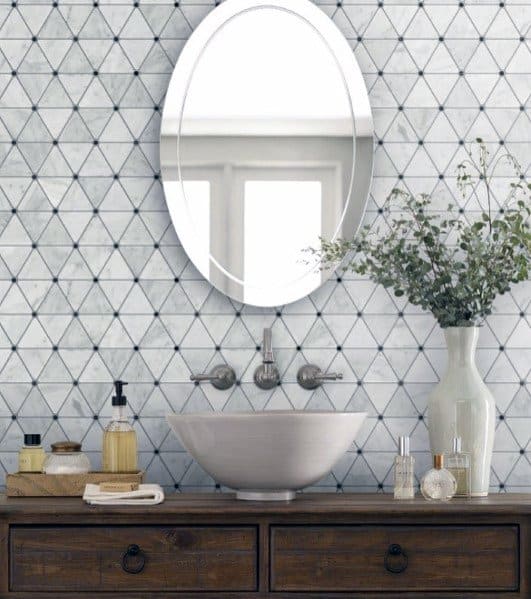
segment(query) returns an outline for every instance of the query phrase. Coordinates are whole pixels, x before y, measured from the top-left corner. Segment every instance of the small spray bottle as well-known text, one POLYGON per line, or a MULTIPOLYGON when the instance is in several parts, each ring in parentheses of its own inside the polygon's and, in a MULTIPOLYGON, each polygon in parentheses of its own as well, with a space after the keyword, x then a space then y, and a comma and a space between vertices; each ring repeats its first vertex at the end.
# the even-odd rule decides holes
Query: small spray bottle
POLYGON ((415 461, 414 457, 410 455, 410 440, 408 436, 399 436, 399 452, 395 459, 395 475, 394 498, 400 500, 413 499, 415 494, 414 481, 414 465, 415 461))

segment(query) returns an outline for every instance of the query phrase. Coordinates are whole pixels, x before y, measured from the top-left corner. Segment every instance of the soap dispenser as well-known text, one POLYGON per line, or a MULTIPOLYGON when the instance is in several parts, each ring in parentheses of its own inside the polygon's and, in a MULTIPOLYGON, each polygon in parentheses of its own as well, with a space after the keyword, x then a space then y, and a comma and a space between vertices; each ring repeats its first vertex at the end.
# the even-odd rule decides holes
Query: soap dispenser
POLYGON ((125 407, 127 404, 127 400, 123 393, 123 388, 127 383, 120 381, 115 381, 115 394, 112 398, 113 414, 110 422, 105 429, 103 439, 103 452, 102 459, 103 471, 116 473, 121 472, 138 472, 137 455, 137 439, 135 431, 129 422, 125 414, 125 407))

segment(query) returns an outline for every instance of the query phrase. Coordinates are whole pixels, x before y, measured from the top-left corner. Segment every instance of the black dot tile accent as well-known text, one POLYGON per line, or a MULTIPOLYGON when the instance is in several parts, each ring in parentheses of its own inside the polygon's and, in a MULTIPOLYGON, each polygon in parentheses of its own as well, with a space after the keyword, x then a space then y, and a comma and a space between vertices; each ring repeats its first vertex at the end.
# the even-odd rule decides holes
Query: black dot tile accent
MULTIPOLYGON (((133 150, 130 146, 135 146, 133 155, 144 156, 148 163, 145 172, 132 174, 130 169, 122 164, 114 164, 113 160, 107 160, 110 167, 114 171, 115 169, 117 178, 121 176, 119 185, 112 181, 115 172, 108 172, 102 179, 109 179, 109 185, 113 184, 113 189, 119 188, 122 197, 120 201, 129 199, 130 204, 120 204, 126 208, 119 207, 118 211, 124 219, 124 226, 121 231, 113 227, 109 220, 112 218, 112 203, 114 200, 113 192, 110 193, 102 188, 97 193, 94 190, 97 178, 90 174, 90 163, 70 164, 70 152, 74 146, 72 144, 87 144, 87 151, 89 143, 100 148, 93 154, 109 159, 109 146, 112 146, 114 140, 109 138, 109 129, 96 130, 87 118, 90 118, 90 107, 87 107, 83 94, 73 94, 68 84, 73 80, 69 73, 67 76, 68 55, 67 60, 60 62, 49 60, 43 72, 50 82, 54 76, 56 79, 52 83, 52 87, 57 86, 58 89, 63 85, 68 99, 66 103, 72 108, 69 115, 71 122, 81 123, 79 131, 81 131, 84 121, 88 126, 86 130, 91 132, 80 141, 67 136, 67 129, 49 127, 49 134, 38 141, 55 148, 46 148, 50 152, 50 156, 63 156, 68 164, 67 170, 58 174, 58 178, 65 181, 65 189, 57 193, 49 191, 50 178, 49 171, 51 158, 47 158, 42 165, 28 158, 26 163, 26 151, 29 148, 27 136, 33 134, 30 124, 27 125, 24 123, 30 117, 40 123, 42 118, 45 128, 48 128, 48 120, 50 118, 50 108, 53 110, 54 106, 50 104, 50 97, 42 94, 28 93, 29 103, 23 110, 23 120, 12 119, 9 125, 6 121, 5 127, 8 132, 4 144, 21 147, 14 149, 8 147, 7 150, 22 157, 20 164, 29 171, 24 176, 30 187, 15 198, 6 193, 4 204, 7 208, 3 209, 7 217, 9 213, 14 214, 17 225, 26 226, 26 219, 31 219, 31 209, 28 209, 29 199, 48 194, 51 204, 43 202, 43 206, 48 206, 41 209, 48 212, 41 215, 58 227, 64 226, 71 237, 66 243, 55 246, 55 240, 51 243, 47 232, 43 237, 41 232, 30 232, 28 228, 26 232, 29 235, 18 249, 27 252, 30 260, 43 260, 49 262, 48 267, 51 269, 42 276, 42 282, 46 285, 46 280, 55 301, 62 299, 62 312, 68 322, 68 326, 80 327, 80 330, 87 326, 88 319, 100 316, 87 311, 87 303, 90 303, 90 295, 85 299, 74 294, 74 297, 70 288, 72 283, 67 269, 63 270, 62 264, 52 264, 48 257, 53 250, 65 251, 65 259, 84 260, 90 270, 81 275, 83 279, 74 281, 75 285, 86 284, 90 294, 107 294, 110 286, 115 283, 117 287, 124 285, 123 294, 117 293, 118 297, 109 298, 110 314, 106 312, 101 316, 107 320, 115 307, 116 309, 129 299, 124 287, 130 286, 132 293, 144 293, 147 301, 152 302, 153 294, 160 284, 161 293, 166 294, 166 298, 157 297, 157 303, 152 303, 142 314, 133 316, 145 316, 147 331, 154 324, 149 322, 151 318, 157 318, 157 309, 172 316, 177 315, 184 320, 191 317, 194 311, 190 306, 200 306, 205 316, 203 324, 208 329, 210 320, 213 317, 224 318, 230 321, 232 312, 234 318, 238 317, 238 308, 231 308, 227 313, 217 315, 215 304, 207 292, 205 298, 195 296, 193 286, 199 282, 190 277, 190 269, 185 267, 184 263, 181 265, 184 279, 180 282, 179 277, 172 277, 169 281, 153 281, 147 273, 142 279, 142 287, 139 287, 140 279, 132 273, 143 273, 145 264, 139 264, 139 261, 129 253, 129 241, 125 241, 128 235, 125 231, 127 230, 126 221, 133 223, 134 226, 142 227, 144 225, 148 230, 146 240, 141 249, 159 260, 165 260, 170 268, 176 268, 175 256, 182 251, 170 241, 166 242, 166 239, 171 239, 169 235, 164 237, 164 248, 159 240, 163 238, 162 231, 152 230, 151 219, 156 217, 155 212, 164 210, 161 184, 154 184, 153 181, 160 181, 159 165, 152 159, 156 152, 152 152, 152 145, 157 141, 152 137, 151 125, 141 131, 141 128, 129 127, 132 123, 131 114, 138 107, 131 106, 131 99, 128 94, 113 90, 110 82, 115 74, 108 70, 109 63, 99 61, 90 66, 88 62, 83 69, 83 77, 89 74, 90 85, 103 86, 108 94, 108 100, 105 102, 105 108, 110 114, 107 115, 110 120, 112 114, 113 122, 124 123, 128 133, 128 138, 119 142, 133 150), (114 261, 123 258, 131 270, 123 278, 114 282, 106 273, 100 281, 96 273, 104 272, 104 268, 110 267, 102 265, 95 270, 89 254, 95 249, 85 238, 83 229, 74 233, 69 229, 69 220, 75 213, 77 206, 72 207, 73 203, 78 200, 83 203, 83 208, 79 212, 80 218, 89 218, 89 227, 98 227, 102 231, 106 230, 109 236, 101 251, 111 252, 114 261), (150 189, 142 198, 136 191, 136 184, 150 189), (79 309, 79 322, 72 323, 70 313, 73 317, 78 317, 77 312, 72 312, 79 309), (92 207, 97 205, 105 206, 104 211, 92 207), (171 290, 165 286, 173 280, 175 285, 169 285, 171 290), (57 273, 62 273, 59 287, 59 279, 57 273), (117 244, 126 243, 127 245, 121 246, 117 244), (75 102, 80 102, 79 108, 75 102), (123 104, 123 110, 118 102, 123 104), (52 219, 52 214, 57 217, 52 219), (55 285, 50 285, 51 280, 55 285), (20 135, 20 142, 17 137, 20 135), (117 251, 113 252, 112 247, 117 251), (175 299, 179 300, 174 304, 175 299), (92 78, 97 77, 97 81, 92 78)), ((415 131, 416 108, 409 99, 407 100, 407 111, 404 106, 405 98, 410 98, 405 88, 400 92, 396 87, 397 74, 391 71, 391 67, 382 66, 388 64, 386 60, 374 61, 366 64, 377 64, 381 66, 368 69, 375 79, 377 73, 380 79, 375 84, 387 93, 387 100, 393 98, 385 107, 392 110, 393 105, 395 114, 390 116, 396 118, 399 112, 402 112, 401 118, 409 120, 414 133, 406 141, 412 147, 417 144, 424 147, 423 152, 433 159, 437 152, 442 151, 442 144, 433 141, 433 133, 436 133, 436 127, 427 126, 423 131, 415 131)), ((400 143, 405 141, 400 139, 395 123, 392 128, 386 127, 379 131, 379 137, 375 140, 379 156, 386 161, 388 172, 396 174, 400 180, 404 180, 404 173, 407 173, 405 184, 400 187, 417 186, 418 180, 436 187, 437 173, 434 175, 433 172, 423 173, 422 171, 417 177, 415 162, 401 162, 395 158, 400 143)), ((0 256, 0 267, 3 260, 13 272, 8 275, 7 282, 12 278, 12 285, 18 286, 12 289, 8 284, 8 293, 22 294, 28 300, 28 308, 23 312, 27 319, 31 313, 32 318, 38 318, 39 322, 46 329, 48 317, 51 316, 49 304, 52 296, 48 299, 44 297, 38 302, 27 296, 31 280, 28 279, 27 267, 22 268, 22 264, 12 265, 0 256)), ((500 77, 506 78, 505 82, 495 83, 501 86, 498 89, 501 90, 502 87, 509 89, 513 83, 509 71, 509 62, 497 59, 495 44, 490 44, 490 31, 495 31, 487 24, 477 31, 475 39, 468 40, 477 46, 481 43, 478 38, 481 37, 483 42, 489 43, 488 50, 494 58, 491 71, 488 73, 497 79, 500 77)), ((455 130, 461 132, 464 129, 455 125, 458 124, 461 117, 459 109, 456 109, 450 83, 447 91, 437 93, 432 90, 434 96, 440 99, 436 101, 433 107, 436 111, 445 112, 443 120, 446 122, 446 119, 455 130)), ((509 131, 507 140, 502 138, 502 129, 497 126, 495 110, 491 112, 490 105, 486 100, 482 119, 486 116, 492 121, 493 130, 500 130, 499 139, 490 137, 492 150, 503 153, 499 146, 510 146, 509 139, 517 144, 526 141, 518 139, 518 128, 503 128, 503 133, 509 131)), ((148 86, 156 84, 158 74, 150 72, 149 76, 143 62, 140 68, 135 61, 131 61, 126 73, 119 73, 121 77, 127 78, 128 85, 132 83, 135 69, 137 79, 133 84, 140 87, 145 84, 149 94, 152 88, 148 86), (138 78, 144 79, 144 70, 147 72, 142 84, 138 78)), ((446 41, 445 37, 453 41, 455 33, 452 26, 442 29, 431 14, 429 7, 421 16, 424 19, 433 19, 438 33, 432 32, 432 39, 429 41, 440 46, 437 49, 450 52, 452 54, 452 45, 446 41), (443 44, 447 45, 442 49, 443 44)), ((354 18, 352 34, 348 38, 357 45, 358 50, 369 55, 369 58, 376 58, 371 55, 373 44, 378 43, 377 20, 372 22, 370 40, 364 46, 358 45, 364 42, 363 29, 358 31, 359 25, 354 18)), ((152 27, 151 32, 144 37, 148 45, 152 45, 152 52, 164 52, 172 63, 177 59, 171 41, 168 45, 165 39, 163 44, 159 46, 161 33, 164 30, 161 23, 158 27, 152 27)), ((352 302, 352 307, 348 315, 358 327, 363 324, 353 317, 365 318, 365 324, 370 330, 372 319, 377 318, 379 307, 377 301, 369 298, 358 305, 367 305, 365 309, 368 312, 366 318, 361 311, 357 312, 357 300, 352 302)), ((334 301, 336 299, 333 295, 329 299, 320 296, 318 305, 313 297, 306 301, 314 302, 313 314, 324 317, 319 328, 329 328, 330 323, 327 315, 334 315, 334 301)), ((85 47, 85 38, 89 40, 93 39, 80 26, 65 36, 66 45, 69 45, 67 52, 81 53, 85 47), (83 35, 83 40, 80 45, 78 35, 83 35), (78 30, 83 31, 83 34, 78 34, 78 30)), ((415 77, 410 78, 418 83, 418 77, 426 77, 422 85, 429 88, 432 85, 431 71, 428 59, 426 63, 417 61, 417 66, 409 63, 404 74, 415 77)), ((24 62, 23 55, 4 71, 9 77, 20 77, 15 85, 19 84, 24 88, 32 73, 28 72, 28 62, 24 62), (17 69, 20 68, 21 73, 17 75, 17 69)), ((47 35, 36 29, 30 32, 27 29, 21 34, 21 38, 28 46, 30 39, 34 45, 33 51, 42 51, 46 55, 46 46, 47 35)), ((147 356, 147 350, 152 349, 147 342, 144 342, 144 336, 137 337, 133 334, 126 347, 133 348, 139 352, 142 345, 142 354, 133 355, 133 349, 123 350, 132 360, 138 360, 147 356), (137 341, 138 345, 133 345, 137 341)), ((345 297, 345 301, 349 301, 348 296, 355 287, 355 281, 343 281, 341 277, 336 278, 337 285, 328 285, 332 293, 337 294, 338 297, 345 297)), ((186 339, 188 326, 194 326, 189 322, 177 331, 167 323, 165 318, 157 323, 157 327, 163 327, 168 335, 167 339, 186 339)), ((352 3, 332 0, 332 6, 337 6, 338 10, 331 11, 331 15, 337 15, 337 19, 342 19, 345 22, 346 16, 352 19, 352 3)), ((347 342, 342 342, 342 345, 328 342, 326 350, 331 348, 344 352, 345 359, 352 360, 349 352, 359 350, 356 346, 355 336, 349 337, 349 346, 346 348, 347 342), (350 345, 353 340, 353 346, 350 345)), ((130 42, 121 40, 120 36, 125 34, 118 33, 118 29, 109 34, 105 43, 115 42, 114 50, 127 54, 127 47, 130 42)), ((72 390, 74 394, 82 396, 89 406, 88 418, 98 420, 98 415, 93 413, 99 411, 99 408, 95 409, 90 402, 90 393, 85 395, 84 384, 80 384, 78 390, 72 390)), ((459 135, 454 140, 453 150, 449 147, 443 151, 448 153, 448 159, 467 142, 472 142, 472 135, 468 133, 460 133, 464 139, 458 139, 459 135)), ((162 110, 161 96, 154 96, 141 107, 147 114, 151 111, 160 114, 162 110)), ((62 335, 50 336, 57 345, 52 345, 52 340, 49 346, 50 351, 61 352, 61 356, 57 355, 52 358, 58 361, 62 358, 68 348, 62 345, 62 335)), ((17 350, 16 342, 22 338, 22 334, 12 338, 11 334, 8 335, 9 340, 6 347, 11 347, 13 352, 17 352, 16 356, 9 356, 11 359, 24 361, 24 350, 17 350)), ((508 95, 507 108, 526 112, 525 99, 515 100, 520 94, 508 95)), ((168 370, 173 368, 172 360, 181 360, 189 366, 190 339, 186 343, 183 341, 183 348, 180 356, 171 356, 168 370)), ((109 326, 118 328, 123 327, 128 333, 131 333, 130 310, 125 310, 121 321, 109 323, 109 326)), ((395 29, 395 47, 397 44, 409 43, 409 32, 407 26, 395 29)), ((286 315, 282 323, 276 323, 290 330, 292 315, 301 318, 303 314, 298 314, 296 305, 283 312, 286 315)), ((454 75, 459 72, 461 77, 468 77, 464 65, 471 64, 470 67, 465 67, 475 74, 474 68, 470 62, 455 60, 454 75)), ((371 401, 371 385, 368 385, 363 389, 363 381, 360 379, 357 383, 358 388, 353 389, 357 398, 365 397, 366 394, 371 401)), ((393 19, 393 11, 387 10, 382 1, 372 0, 373 8, 376 9, 377 6, 385 10, 385 14, 381 11, 376 16, 383 19, 393 19)), ((398 314, 398 318, 403 318, 399 326, 409 327, 409 312, 406 315, 399 311, 398 305, 387 314, 386 317, 398 314)), ((516 27, 513 42, 525 43, 527 41, 521 24, 514 22, 516 27)), ((458 207, 459 214, 465 214, 472 219, 476 215, 473 208, 466 200, 462 202, 462 207, 458 207)), ((300 345, 278 348, 279 351, 292 351, 294 354, 296 349, 299 352, 306 351, 306 341, 302 341, 300 345)), ((334 405, 334 393, 331 385, 323 385, 319 392, 327 396, 334 405)), ((154 374, 149 374, 149 366, 143 375, 143 381, 139 385, 153 385, 154 374)), ((441 166, 441 170, 447 170, 448 188, 453 189, 454 174, 450 167, 441 166)), ((254 351, 261 351, 260 347, 251 345, 247 349, 251 360, 259 360, 254 351)), ((220 345, 215 345, 218 351, 229 346, 229 337, 221 336, 220 345)), ((276 314, 279 319, 282 316, 282 310, 265 311, 264 321, 276 314)), ((377 219, 380 223, 384 211, 373 204, 373 208, 369 212, 374 218, 376 212, 381 217, 377 219)), ((458 18, 471 18, 472 12, 465 9, 465 2, 459 3, 467 12, 462 11, 458 18)), ((420 410, 424 408, 422 406, 415 406, 416 411, 413 413, 420 422, 424 417, 420 410)), ((242 328, 249 327, 247 307, 244 312, 245 317, 239 325, 242 328)), ((19 15, 16 2, 13 2, 15 10, 12 17, 17 19, 24 18, 23 10, 19 15)), ((184 15, 178 9, 172 14, 172 19, 182 19, 184 24, 184 15)), ((100 19, 106 19, 105 11, 94 10, 93 15, 100 19)), ((165 342, 164 352, 173 347, 174 351, 179 351, 179 346, 165 342)), ((161 448, 162 439, 151 439, 154 448, 161 448)), ((239 363, 236 368, 237 372, 244 372, 248 365, 239 363)), ((515 316, 519 314, 520 318, 525 318, 525 313, 519 308, 513 310, 515 316)), ((40 385, 39 391, 46 400, 47 391, 45 385, 40 385)), ((175 480, 180 480, 184 475, 182 472, 171 472, 175 480)), ((519 456, 525 453, 525 448, 510 448, 513 453, 520 452, 519 456)), ((479 102, 463 108, 476 110, 479 113, 479 102)), ((512 389, 516 382, 523 387, 527 383, 516 376, 516 381, 513 381, 512 389)), ((308 326, 311 327, 315 317, 311 314, 304 313, 310 322, 308 326)), ((511 361, 512 355, 509 347, 503 359, 511 361)), ((140 8, 142 10, 141 3, 131 1, 130 7, 140 8)), ((504 408, 507 414, 512 414, 510 402, 504 408)), ((4 190, 3 181, 4 174, 0 172, 0 187, 4 190)), ((404 387, 404 382, 395 377, 396 385, 404 387)), ((165 395, 166 389, 162 385, 157 394, 165 395)), ((511 418, 507 418, 504 425, 510 428, 511 418)), ((149 418, 149 402, 146 404, 146 417, 149 418)), ((507 14, 509 14, 509 18, 516 19, 511 13, 506 13, 502 18, 507 19, 507 14)), ((98 339, 99 346, 102 347, 104 344, 101 336, 98 339)), ((100 357, 105 362, 107 359, 103 350, 100 357)), ((418 2, 419 10, 424 8, 424 2, 418 2)), ((58 2, 49 2, 54 8, 58 7, 58 2)), ((84 346, 93 347, 95 339, 84 346)), ((99 3, 89 1, 98 10, 99 3)), ((46 418, 51 417, 53 410, 46 413, 46 418)), ((153 122, 159 120, 158 116, 152 115, 153 122)), ((315 361, 323 368, 329 365, 315 361)), ((290 378, 296 371, 295 365, 292 366, 295 370, 289 373, 290 378)), ((176 9, 179 7, 179 2, 172 2, 176 9)), ((342 482, 337 482, 338 490, 341 490, 342 482)), ((388 349, 390 359, 394 349, 388 349)), ((210 3, 211 6, 220 4, 218 1, 210 3)), ((457 82, 458 85, 465 85, 463 80, 457 82)), ((434 160, 434 164, 443 164, 441 161, 434 160)), ((114 318, 119 318, 119 312, 114 313, 114 318)), ((203 397, 205 394, 195 393, 194 395, 203 397)), ((76 5, 72 5, 71 10, 77 10, 76 5)), ((451 81, 452 73, 448 73, 449 81, 451 81)), ((250 312, 253 318, 256 318, 256 313, 250 312)), ((246 388, 238 392, 246 394, 246 388)), ((227 394, 227 402, 230 402, 230 394, 227 394)), ((17 416, 8 412, 14 420, 17 416)), ((501 484, 509 486, 510 482, 508 481, 501 484)), ((183 388, 189 389, 187 381, 183 388)), ((77 381, 72 381, 72 385, 77 386, 77 381)), ((481 98, 488 98, 488 94, 484 94, 481 98)), ((130 389, 131 394, 136 391, 132 387, 130 389)), ((376 182, 382 182, 378 175, 376 182)), ((199 312, 195 312, 195 317, 199 317, 199 312)), ((175 487, 181 489, 177 481, 175 487)), ((378 483, 382 489, 384 482, 378 483)), ((526 391, 519 388, 520 394, 526 391)), ((136 421, 139 415, 132 416, 136 421)), ((73 379, 72 372, 68 380, 73 379)), ((125 83, 123 92, 127 91, 125 83)), ((68 369, 68 363, 65 362, 65 367, 68 369)), ((439 185, 439 189, 447 186, 439 185)), ((502 208, 498 214, 503 214, 502 208)), ((95 425, 100 430, 100 424, 95 425)), ((360 455, 362 452, 361 446, 359 450, 360 455)), ((419 170, 423 166, 419 163, 419 170)), ((162 378, 163 374, 156 374, 162 378)), ((415 398, 411 398, 415 405, 415 398)), ((441 123, 440 117, 436 120, 441 123)), ((0 404, 3 401, 0 395, 0 404)), ((6 84, 12 83, 10 79, 6 84)), ((493 13, 499 14, 500 10, 493 13)), ((80 290, 79 295, 84 295, 80 290)), ((61 413, 57 414, 62 419, 61 413)), ((441 174, 440 179, 445 178, 441 174)), ((348 331, 345 331, 345 339, 348 331)), ((370 460, 367 460, 370 468, 370 460)), ((426 359, 431 357, 427 354, 426 359)), ((310 351, 306 353, 313 355, 310 351)), ((455 10, 456 4, 453 4, 455 10)))

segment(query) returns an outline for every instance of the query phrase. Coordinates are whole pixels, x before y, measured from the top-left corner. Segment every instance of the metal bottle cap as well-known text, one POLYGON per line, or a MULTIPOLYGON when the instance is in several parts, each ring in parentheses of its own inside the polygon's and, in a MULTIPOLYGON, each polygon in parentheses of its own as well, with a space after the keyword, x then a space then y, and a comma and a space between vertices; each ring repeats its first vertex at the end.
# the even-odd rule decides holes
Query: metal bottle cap
POLYGON ((435 454, 433 457, 433 465, 435 469, 439 470, 443 468, 444 468, 444 455, 442 454, 435 454))
POLYGON ((461 453, 462 451, 462 441, 460 437, 454 437, 453 440, 453 453, 461 453))
POLYGON ((399 455, 402 456, 409 456, 410 452, 410 440, 409 436, 399 436, 399 455))

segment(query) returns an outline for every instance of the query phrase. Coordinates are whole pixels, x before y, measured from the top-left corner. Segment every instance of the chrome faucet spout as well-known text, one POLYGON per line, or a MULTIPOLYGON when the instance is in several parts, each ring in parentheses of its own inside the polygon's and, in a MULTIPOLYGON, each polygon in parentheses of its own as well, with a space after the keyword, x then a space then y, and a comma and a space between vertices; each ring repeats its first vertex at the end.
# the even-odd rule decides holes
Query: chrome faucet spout
POLYGON ((257 367, 254 373, 254 379, 255 383, 260 389, 267 390, 272 389, 280 383, 280 373, 274 362, 274 358, 272 346, 272 332, 271 328, 264 328, 263 335, 262 353, 263 359, 262 364, 257 367))
POLYGON ((274 359, 272 345, 272 332, 271 328, 265 328, 263 332, 263 364, 270 364, 274 363, 274 359))

